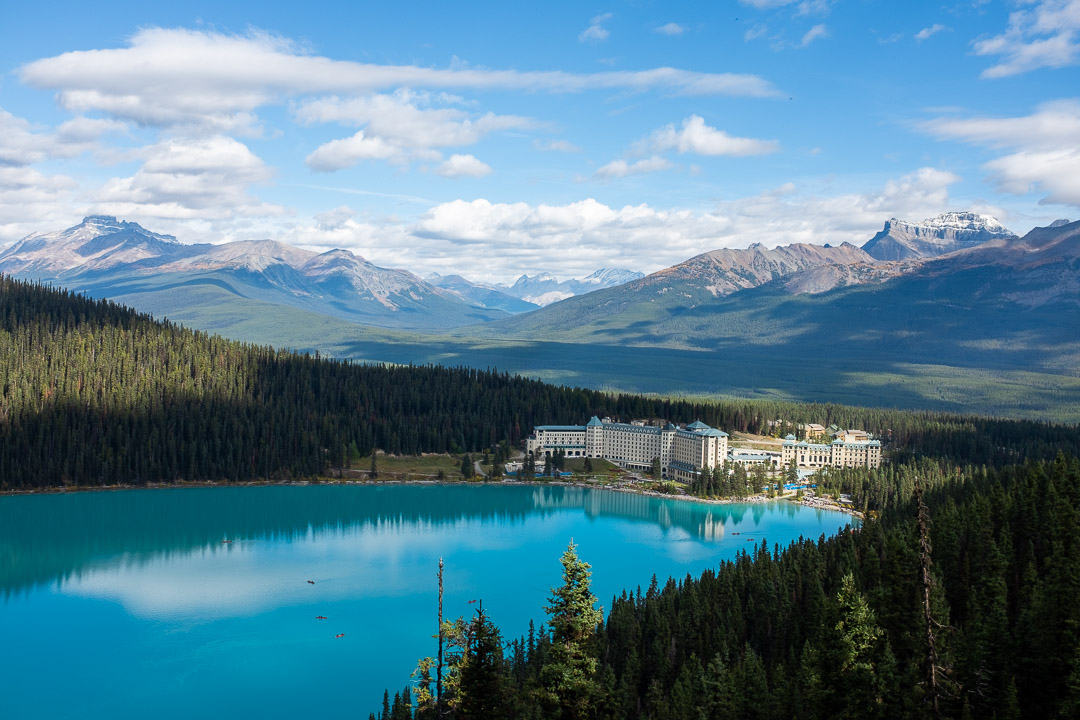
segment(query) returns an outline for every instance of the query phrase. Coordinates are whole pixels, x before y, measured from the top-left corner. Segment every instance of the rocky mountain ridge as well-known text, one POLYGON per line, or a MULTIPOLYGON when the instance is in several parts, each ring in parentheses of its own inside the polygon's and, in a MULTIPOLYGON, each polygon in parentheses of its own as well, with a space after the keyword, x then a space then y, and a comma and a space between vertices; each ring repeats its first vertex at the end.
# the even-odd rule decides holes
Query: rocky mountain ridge
POLYGON ((1015 238, 1014 234, 992 216, 968 212, 949 212, 917 223, 892 218, 885 222, 884 228, 862 246, 863 250, 875 259, 883 261, 906 260, 925 257, 934 257, 965 248, 972 247, 991 240, 1015 238))
POLYGON ((407 271, 379 267, 350 251, 337 249, 319 253, 271 240, 238 241, 220 244, 181 244, 170 236, 156 234, 132 222, 120 222, 113 216, 88 216, 78 225, 58 232, 33 234, 0 253, 0 272, 60 284, 98 297, 125 298, 135 287, 140 292, 168 293, 177 308, 184 308, 185 298, 175 287, 200 288, 217 287, 234 296, 301 308, 372 325, 418 329, 439 329, 504 317, 507 313, 477 305, 456 294, 429 284, 407 271))

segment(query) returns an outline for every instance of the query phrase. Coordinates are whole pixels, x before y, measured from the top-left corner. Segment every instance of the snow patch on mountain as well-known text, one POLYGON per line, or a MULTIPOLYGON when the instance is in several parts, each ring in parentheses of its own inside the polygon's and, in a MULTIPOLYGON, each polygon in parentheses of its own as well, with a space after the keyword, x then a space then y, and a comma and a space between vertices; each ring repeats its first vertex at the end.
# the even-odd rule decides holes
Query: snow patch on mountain
POLYGON ((884 228, 861 248, 874 258, 883 261, 904 260, 937 256, 977 245, 991 240, 1017 237, 994 217, 971 212, 949 212, 917 223, 892 218, 885 223, 884 228))

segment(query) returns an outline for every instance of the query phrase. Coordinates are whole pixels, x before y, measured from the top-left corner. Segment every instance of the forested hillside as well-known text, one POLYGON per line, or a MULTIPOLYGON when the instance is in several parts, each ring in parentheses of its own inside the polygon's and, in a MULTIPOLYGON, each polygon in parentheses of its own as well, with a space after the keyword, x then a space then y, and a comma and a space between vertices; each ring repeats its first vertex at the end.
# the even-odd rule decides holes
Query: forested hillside
MULTIPOLYGON (((443 717, 663 719, 668 720, 729 719, 1018 718, 1074 718, 1080 716, 1080 515, 1080 462, 1063 457, 995 470, 938 466, 905 467, 882 481, 898 487, 930 486, 922 501, 895 497, 883 509, 881 518, 827 540, 804 540, 784 549, 763 544, 701 576, 625 592, 605 604, 606 620, 598 622, 588 590, 588 567, 568 550, 563 584, 553 589, 547 625, 504 647, 499 631, 483 615, 446 625, 449 657, 443 677, 443 717)), ((439 690, 423 672, 417 685, 385 699, 381 720, 439 718, 431 696, 439 690)))
POLYGON ((897 452, 996 465, 1021 458, 1049 458, 1059 451, 1078 452, 1080 443, 1075 427, 1029 421, 1013 421, 825 405, 803 405, 758 401, 704 403, 558 387, 498 372, 434 367, 363 366, 243 344, 161 322, 106 301, 97 301, 4 277, 0 282, 0 488, 208 480, 231 481, 311 477, 375 448, 391 453, 479 451, 504 439, 517 443, 538 423, 584 423, 592 414, 622 418, 662 418, 685 423, 697 419, 726 430, 764 431, 769 420, 782 419, 781 433, 801 422, 836 423, 880 433, 897 452))
MULTIPOLYGON (((457 669, 447 674, 445 717, 767 718, 932 717, 935 699, 943 717, 1076 717, 1080 709, 1080 501, 1080 435, 1074 426, 835 406, 742 401, 702 403, 561 388, 492 371, 430 367, 359 366, 227 341, 149 318, 126 308, 8 279, 0 279, 0 482, 6 490, 61 485, 310 477, 374 447, 396 453, 472 451, 506 439, 517 442, 536 423, 582 422, 593 414, 630 418, 699 419, 727 430, 788 430, 807 420, 865 428, 884 437, 891 463, 881 470, 836 473, 827 482, 873 513, 861 530, 785 548, 762 546, 697 578, 625 593, 605 604, 604 620, 588 611, 587 570, 568 552, 565 593, 553 595, 549 624, 504 649, 498 631, 485 617, 454 624, 457 669), (916 476, 925 490, 924 506, 915 500, 916 476)), ((383 708, 385 718, 434 717, 433 707, 403 693, 383 708)), ((432 685, 420 674, 420 699, 432 685)))

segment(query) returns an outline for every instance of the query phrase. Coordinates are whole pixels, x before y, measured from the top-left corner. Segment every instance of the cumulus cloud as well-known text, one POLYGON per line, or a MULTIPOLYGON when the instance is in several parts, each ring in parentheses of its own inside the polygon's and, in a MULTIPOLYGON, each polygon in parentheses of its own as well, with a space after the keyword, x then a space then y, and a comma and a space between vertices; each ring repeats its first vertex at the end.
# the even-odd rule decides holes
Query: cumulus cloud
POLYGON ((35 132, 29 122, 0 108, 0 165, 30 165, 47 159, 70 158, 98 148, 100 138, 106 134, 126 131, 126 126, 116 121, 78 117, 64 123, 53 132, 35 132))
POLYGON ((665 158, 656 155, 629 164, 626 160, 615 160, 599 168, 593 176, 599 179, 621 178, 632 175, 643 174, 669 169, 673 165, 665 158))
POLYGON ((405 162, 413 158, 437 161, 442 157, 434 148, 469 145, 477 142, 486 134, 501 130, 530 128, 536 124, 531 119, 517 116, 501 116, 491 113, 472 115, 455 107, 426 107, 437 100, 428 95, 401 90, 391 95, 377 95, 346 99, 331 97, 304 102, 294 113, 304 123, 325 122, 364 126, 363 130, 348 138, 331 141, 321 146, 308 156, 307 163, 313 170, 332 171, 351 166, 364 159, 386 159, 396 162, 405 162))
POLYGON ((803 48, 807 47, 810 43, 819 38, 828 37, 828 32, 826 26, 823 24, 817 24, 805 33, 798 46, 803 48))
POLYGON ((59 174, 47 175, 32 167, 0 162, 0 247, 9 244, 33 232, 45 232, 55 230, 57 223, 77 221, 79 214, 71 209, 78 204, 78 184, 73 178, 59 174))
POLYGON ((251 185, 269 181, 273 173, 245 144, 223 135, 205 138, 172 138, 163 140, 143 150, 144 162, 133 176, 109 180, 96 192, 95 209, 100 212, 128 217, 211 220, 224 218, 277 216, 286 213, 282 207, 262 203, 247 192, 251 185))
POLYGON ((22 80, 33 87, 56 90, 60 105, 75 112, 97 112, 151 126, 182 126, 217 133, 251 130, 258 124, 254 111, 265 105, 282 103, 293 98, 335 94, 364 95, 405 87, 441 90, 452 88, 497 89, 558 92, 619 89, 654 90, 690 95, 776 96, 779 92, 767 81, 757 75, 695 72, 663 67, 638 71, 615 71, 586 74, 551 71, 528 72, 471 68, 459 62, 445 69, 412 66, 359 63, 306 54, 288 39, 259 32, 237 35, 182 29, 148 28, 135 33, 127 47, 70 52, 28 63, 18 70, 22 80))
POLYGON ((685 28, 674 22, 670 22, 656 28, 656 32, 670 36, 680 36, 685 32, 685 28))
POLYGON ((961 140, 969 143, 1014 151, 989 162, 984 166, 1001 189, 1014 194, 1025 194, 1034 190, 1046 193, 1042 201, 1080 205, 1080 117, 1080 100, 1070 99, 1043 104, 1031 115, 1007 118, 978 117, 968 118, 939 118, 923 124, 924 129, 940 138, 961 140))
POLYGON ((924 28, 915 34, 914 38, 918 41, 923 41, 940 32, 946 29, 943 25, 936 23, 928 27, 924 28))
POLYGON ((391 159, 403 162, 408 156, 404 149, 381 138, 367 136, 362 129, 350 137, 326 142, 306 157, 306 163, 310 168, 318 172, 330 172, 350 167, 363 160, 380 159, 391 159))
POLYGON ((346 205, 342 205, 331 210, 316 214, 314 218, 320 230, 333 230, 342 227, 356 216, 356 212, 351 208, 346 205))
POLYGON ((605 13, 594 17, 590 22, 590 25, 578 35, 579 42, 589 42, 587 41, 600 42, 606 40, 610 35, 609 31, 602 26, 602 24, 613 17, 611 13, 605 13))
POLYGON ((466 177, 482 177, 493 173, 492 168, 472 155, 466 154, 454 154, 435 169, 436 174, 447 178, 466 177))
POLYGON ((1001 61, 983 71, 982 76, 986 78, 1001 78, 1020 74, 1041 68, 1059 68, 1074 65, 1080 60, 1080 0, 1030 0, 1022 4, 1024 8, 1011 13, 1007 29, 1001 34, 974 42, 975 54, 989 56, 1001 56, 1001 61))
POLYGON ((721 130, 706 125, 704 119, 697 115, 692 115, 683 120, 680 130, 673 123, 654 132, 650 137, 638 143, 638 148, 659 152, 676 150, 680 153, 692 153, 709 156, 746 156, 767 154, 776 152, 781 148, 776 140, 762 140, 750 138, 734 137, 721 130))
POLYGON ((581 277, 600 267, 624 267, 649 272, 681 262, 697 254, 722 247, 745 247, 757 241, 769 247, 796 242, 839 244, 846 241, 862 245, 891 217, 919 220, 952 209, 948 188, 960 179, 954 174, 931 168, 924 168, 888 181, 872 192, 833 194, 790 183, 750 197, 723 202, 706 211, 655 208, 648 205, 609 206, 591 198, 563 205, 491 202, 485 199, 457 200, 433 206, 411 224, 350 220, 326 232, 314 226, 298 230, 289 240, 316 248, 347 247, 385 267, 405 267, 416 273, 456 271, 471 278, 497 282, 512 281, 524 268, 549 271, 561 277, 581 277))

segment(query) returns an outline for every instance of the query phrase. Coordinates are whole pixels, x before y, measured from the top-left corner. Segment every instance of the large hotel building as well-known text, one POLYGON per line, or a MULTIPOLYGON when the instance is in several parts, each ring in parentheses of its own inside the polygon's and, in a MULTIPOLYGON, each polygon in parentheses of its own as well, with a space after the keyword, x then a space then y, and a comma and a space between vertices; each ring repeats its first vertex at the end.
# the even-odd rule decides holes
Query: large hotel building
POLYGON ((690 482, 702 472, 722 465, 728 455, 728 435, 699 421, 680 428, 670 423, 663 427, 636 423, 627 424, 601 420, 595 416, 585 425, 558 425, 536 426, 534 432, 526 441, 526 451, 536 456, 549 455, 561 449, 567 457, 603 458, 626 469, 650 471, 654 457, 659 459, 663 476, 669 479, 690 482))
POLYGON ((806 441, 796 441, 794 435, 788 435, 782 444, 782 461, 785 466, 809 469, 817 469, 825 467, 862 467, 877 468, 881 466, 881 443, 876 440, 869 440, 865 432, 859 431, 846 431, 829 444, 810 443, 806 441))

